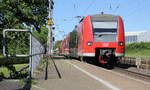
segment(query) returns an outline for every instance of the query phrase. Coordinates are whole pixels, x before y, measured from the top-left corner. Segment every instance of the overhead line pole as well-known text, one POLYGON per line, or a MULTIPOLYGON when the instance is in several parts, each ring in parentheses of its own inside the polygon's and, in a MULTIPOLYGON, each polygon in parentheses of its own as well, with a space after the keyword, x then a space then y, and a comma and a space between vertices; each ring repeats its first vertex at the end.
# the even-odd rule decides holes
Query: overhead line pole
MULTIPOLYGON (((51 47, 50 49, 51 45, 51 27, 52 26, 48 25, 48 42, 47 40, 48 44, 48 54, 51 55, 51 47)), ((51 7, 50 9, 51 4, 51 0, 49 0, 49 4, 48 13, 48 19, 52 18, 51 17, 51 7)))
POLYGON ((49 0, 49 4, 48 13, 48 23, 47 21, 48 25, 48 41, 47 39, 48 50, 47 51, 49 52, 47 52, 50 56, 52 53, 53 40, 52 37, 53 39, 52 33, 52 29, 51 25, 52 21, 52 11, 53 7, 52 9, 53 5, 52 7, 53 3, 54 5, 53 0, 49 0))
MULTIPOLYGON (((52 14, 53 4, 54 4, 53 0, 48 0, 49 5, 48 10, 48 18, 47 22, 48 26, 48 31, 47 44, 47 50, 46 51, 48 52, 46 52, 49 57, 50 55, 50 58, 52 54, 53 40, 52 31, 52 27, 51 26, 53 25, 52 18, 52 14)), ((48 78, 48 57, 46 60, 45 74, 45 80, 49 79, 48 78)))

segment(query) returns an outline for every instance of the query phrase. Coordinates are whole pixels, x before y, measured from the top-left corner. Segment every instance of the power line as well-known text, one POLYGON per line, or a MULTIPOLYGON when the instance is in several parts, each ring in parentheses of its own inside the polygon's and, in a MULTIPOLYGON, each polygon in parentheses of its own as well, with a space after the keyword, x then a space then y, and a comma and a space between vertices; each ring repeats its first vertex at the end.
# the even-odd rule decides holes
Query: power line
POLYGON ((72 10, 72 16, 75 16, 75 13, 77 13, 77 4, 71 0, 70 0, 74 10, 72 10))
MULTIPOLYGON (((125 16, 125 18, 129 18, 129 17, 138 13, 139 13, 139 11, 144 9, 144 7, 145 9, 148 4, 149 6, 149 3, 147 3, 141 7, 137 8, 137 6, 132 12, 125 16)), ((140 2, 138 5, 139 7, 140 2)))
POLYGON ((92 6, 95 2, 95 0, 92 0, 88 7, 85 9, 84 13, 85 13, 89 10, 90 6, 91 8, 92 6))
POLYGON ((116 8, 115 6, 113 13, 116 13, 117 11, 117 9, 118 11, 121 5, 121 1, 121 0, 120 1, 120 2, 118 1, 113 0, 115 1, 113 2, 116 3, 118 2, 118 4, 116 4, 116 8))
POLYGON ((109 9, 111 12, 113 8, 112 5, 112 0, 110 0, 109 9))
POLYGON ((111 10, 114 14, 120 7, 120 2, 119 1, 111 0, 110 3, 109 10, 111 10), (114 2, 115 4, 116 5, 113 4, 114 2), (119 3, 118 4, 118 2, 119 2, 119 3), (113 7, 113 5, 114 5, 114 6, 113 7))

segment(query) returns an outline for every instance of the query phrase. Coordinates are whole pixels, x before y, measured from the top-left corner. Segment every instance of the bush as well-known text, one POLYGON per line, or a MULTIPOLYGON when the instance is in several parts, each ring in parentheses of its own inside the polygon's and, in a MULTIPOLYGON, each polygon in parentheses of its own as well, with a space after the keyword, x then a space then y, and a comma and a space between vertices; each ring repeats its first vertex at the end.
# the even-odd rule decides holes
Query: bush
POLYGON ((126 49, 150 49, 150 42, 139 42, 141 43, 136 43, 128 44, 126 45, 126 49))
POLYGON ((150 42, 139 42, 141 43, 137 43, 127 44, 125 50, 126 56, 133 57, 137 57, 150 58, 150 54, 149 56, 150 50, 150 42))
POLYGON ((11 64, 22 64, 29 63, 29 58, 27 57, 7 57, 9 58, 3 57, 1 55, 0 60, 0 66, 3 66, 11 64))

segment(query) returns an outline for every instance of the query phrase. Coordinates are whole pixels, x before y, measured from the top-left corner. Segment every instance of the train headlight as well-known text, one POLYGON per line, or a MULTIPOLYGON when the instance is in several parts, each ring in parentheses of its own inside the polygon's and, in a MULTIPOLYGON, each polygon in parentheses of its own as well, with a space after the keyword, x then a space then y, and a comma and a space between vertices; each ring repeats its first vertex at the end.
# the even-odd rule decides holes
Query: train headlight
POLYGON ((118 44, 119 46, 123 46, 124 43, 123 42, 119 42, 118 44))
POLYGON ((87 42, 88 47, 89 46, 92 46, 93 43, 91 42, 87 42))

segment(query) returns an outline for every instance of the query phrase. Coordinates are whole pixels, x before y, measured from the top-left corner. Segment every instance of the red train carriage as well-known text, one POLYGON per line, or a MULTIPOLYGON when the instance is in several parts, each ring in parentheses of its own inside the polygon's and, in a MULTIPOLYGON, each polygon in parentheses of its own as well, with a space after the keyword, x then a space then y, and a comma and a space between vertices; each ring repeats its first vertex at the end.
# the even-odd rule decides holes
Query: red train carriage
POLYGON ((67 57, 69 56, 69 44, 70 38, 70 34, 68 35, 67 36, 61 43, 61 47, 60 51, 61 55, 63 55, 67 57))
POLYGON ((59 55, 63 55, 64 42, 64 40, 62 40, 60 49, 59 50, 59 55))
POLYGON ((107 64, 112 64, 117 61, 115 59, 115 58, 124 56, 125 41, 124 38, 124 29, 123 22, 120 16, 109 15, 105 14, 100 14, 102 15, 94 15, 88 16, 82 19, 77 27, 75 27, 75 30, 70 34, 69 44, 73 43, 74 40, 74 42, 73 46, 71 45, 73 47, 69 47, 69 50, 70 56, 74 56, 78 57, 82 59, 87 58, 94 58, 92 60, 98 63, 107 64), (73 35, 73 32, 76 33, 74 32, 78 33, 73 35), (75 38, 72 37, 77 37, 75 38))
POLYGON ((88 16, 82 20, 80 24, 78 25, 77 30, 77 31, 79 35, 78 40, 79 38, 78 45, 78 56, 83 57, 96 57, 96 60, 99 62, 104 64, 109 62, 112 63, 112 61, 114 58, 115 57, 119 57, 124 56, 125 41, 124 38, 124 31, 123 22, 120 16, 108 15, 91 15, 93 16, 88 16))

